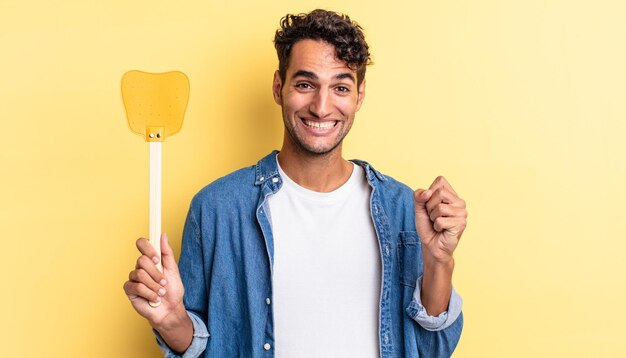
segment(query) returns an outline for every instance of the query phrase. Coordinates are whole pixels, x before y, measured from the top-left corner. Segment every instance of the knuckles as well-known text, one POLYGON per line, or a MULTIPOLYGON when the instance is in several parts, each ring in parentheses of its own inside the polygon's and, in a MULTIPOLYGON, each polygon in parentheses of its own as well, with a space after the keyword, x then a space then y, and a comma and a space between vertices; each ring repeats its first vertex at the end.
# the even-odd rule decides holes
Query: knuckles
POLYGON ((144 268, 144 269, 150 266, 151 264, 154 265, 153 261, 145 255, 141 255, 137 260, 137 268, 144 268))
POLYGON ((436 231, 442 231, 444 222, 443 224, 444 218, 442 217, 437 217, 434 221, 434 227, 436 231))
POLYGON ((129 277, 130 280, 136 282, 146 282, 148 276, 146 272, 142 269, 137 269, 130 272, 129 277))
POLYGON ((136 290, 135 287, 136 289, 137 284, 133 282, 129 281, 126 281, 123 286, 123 288, 125 292, 127 295, 134 294, 135 294, 136 290))
POLYGON ((435 195, 444 198, 442 197, 447 197, 447 192, 446 188, 442 187, 440 187, 434 191, 434 195, 433 196, 435 196, 435 195))
POLYGON ((448 216, 449 212, 448 211, 448 205, 443 203, 439 203, 435 205, 434 205, 432 209, 429 214, 431 221, 433 221, 439 217, 446 216, 448 216))

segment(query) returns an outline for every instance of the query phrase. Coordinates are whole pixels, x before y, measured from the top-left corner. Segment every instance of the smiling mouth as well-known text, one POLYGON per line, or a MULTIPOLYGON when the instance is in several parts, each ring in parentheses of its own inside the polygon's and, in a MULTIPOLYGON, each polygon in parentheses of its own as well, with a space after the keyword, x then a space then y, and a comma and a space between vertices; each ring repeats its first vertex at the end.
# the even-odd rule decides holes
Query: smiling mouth
POLYGON ((302 120, 305 125, 310 128, 317 129, 329 129, 335 126, 339 122, 337 121, 318 121, 302 120))

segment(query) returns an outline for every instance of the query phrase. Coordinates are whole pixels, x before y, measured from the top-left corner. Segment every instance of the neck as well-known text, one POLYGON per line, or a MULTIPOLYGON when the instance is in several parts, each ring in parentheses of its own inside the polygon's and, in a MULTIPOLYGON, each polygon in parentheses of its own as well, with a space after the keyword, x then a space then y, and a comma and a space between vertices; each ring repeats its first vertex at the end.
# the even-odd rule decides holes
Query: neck
POLYGON ((304 188, 318 192, 331 192, 342 186, 352 175, 353 164, 343 159, 341 155, 341 143, 329 153, 319 154, 310 153, 303 150, 297 150, 291 146, 283 142, 283 146, 278 156, 279 163, 283 171, 295 182, 304 188))

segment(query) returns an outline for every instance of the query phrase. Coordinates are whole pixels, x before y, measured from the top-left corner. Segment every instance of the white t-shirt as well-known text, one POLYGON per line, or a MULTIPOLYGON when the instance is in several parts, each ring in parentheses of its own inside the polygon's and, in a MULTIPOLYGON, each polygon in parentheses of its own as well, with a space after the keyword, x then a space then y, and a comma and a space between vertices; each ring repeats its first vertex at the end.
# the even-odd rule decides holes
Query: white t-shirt
POLYGON ((276 358, 335 357, 379 357, 379 308, 381 276, 380 251, 370 212, 370 201, 371 189, 366 180, 363 168, 354 164, 353 173, 346 183, 331 193, 320 193, 305 189, 294 182, 278 167, 284 184, 277 193, 268 197, 268 206, 270 213, 274 243, 273 299, 275 350, 276 358))

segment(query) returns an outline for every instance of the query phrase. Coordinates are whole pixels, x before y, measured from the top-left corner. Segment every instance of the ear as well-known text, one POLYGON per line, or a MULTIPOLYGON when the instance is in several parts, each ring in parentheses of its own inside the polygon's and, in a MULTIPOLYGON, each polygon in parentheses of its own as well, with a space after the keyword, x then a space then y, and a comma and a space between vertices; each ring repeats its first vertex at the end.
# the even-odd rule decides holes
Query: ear
POLYGON ((277 69, 274 74, 272 89, 274 99, 277 104, 282 106, 282 99, 281 94, 282 86, 282 82, 280 78, 279 72, 277 69))
POLYGON ((366 80, 364 78, 358 89, 357 100, 357 104, 356 111, 358 111, 361 107, 362 104, 365 97, 366 80))

